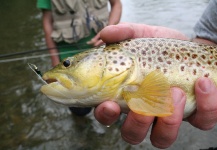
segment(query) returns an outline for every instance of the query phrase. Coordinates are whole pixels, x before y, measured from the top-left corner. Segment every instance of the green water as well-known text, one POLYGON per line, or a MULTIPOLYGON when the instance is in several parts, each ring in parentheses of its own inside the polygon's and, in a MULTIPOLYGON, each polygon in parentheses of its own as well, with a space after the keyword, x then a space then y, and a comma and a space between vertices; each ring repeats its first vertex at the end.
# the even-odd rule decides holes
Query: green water
MULTIPOLYGON (((0 62, 0 142, 0 149, 35 150, 41 149, 45 150, 49 149, 56 150, 62 149, 89 150, 113 149, 122 150, 130 150, 155 149, 151 144, 148 136, 141 144, 134 146, 125 143, 121 138, 120 129, 124 116, 115 124, 108 128, 99 124, 94 118, 92 113, 85 117, 77 117, 72 115, 66 107, 55 104, 49 100, 39 92, 40 87, 42 84, 28 67, 27 64, 29 62, 37 65, 43 72, 51 67, 50 58, 42 56, 35 59, 26 59, 4 63, 0 62)), ((45 46, 41 22, 41 12, 35 8, 36 0, 31 1, 27 0, 11 1, 1 0, 0 11, 0 55, 7 53, 11 53, 31 50, 44 48, 45 46)), ((144 0, 146 1, 138 0, 133 1, 125 0, 123 2, 124 9, 122 19, 124 21, 128 21, 146 23, 158 25, 162 25, 178 29, 191 36, 192 27, 201 14, 207 4, 207 0, 199 0, 195 2, 189 2, 186 0, 175 1, 169 0, 162 1, 144 0)), ((177 141, 168 149, 202 149, 212 147, 217 147, 217 129, 216 126, 213 130, 204 132, 194 128, 186 122, 182 123, 177 141)), ((40 53, 34 53, 26 55, 19 55, 18 58, 23 57, 47 54, 47 51, 40 53)))

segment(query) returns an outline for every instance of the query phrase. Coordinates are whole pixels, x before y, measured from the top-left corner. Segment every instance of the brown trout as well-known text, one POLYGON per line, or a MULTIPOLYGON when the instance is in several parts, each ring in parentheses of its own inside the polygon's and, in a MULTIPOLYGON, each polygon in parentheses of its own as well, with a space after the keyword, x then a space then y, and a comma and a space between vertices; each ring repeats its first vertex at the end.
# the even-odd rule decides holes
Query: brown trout
POLYGON ((133 39, 105 46, 98 47, 67 58, 58 65, 43 75, 43 80, 47 81, 49 84, 41 86, 41 91, 51 99, 56 102, 68 106, 82 107, 95 106, 106 100, 112 100, 118 103, 123 108, 129 108, 136 113, 148 116, 158 116, 160 117, 172 115, 173 111, 173 102, 170 89, 172 87, 179 87, 186 93, 187 99, 184 112, 184 118, 190 115, 195 110, 196 104, 195 106, 194 84, 196 79, 200 77, 209 77, 217 84, 217 68, 217 47, 173 39, 153 38, 142 38, 140 39, 133 39))

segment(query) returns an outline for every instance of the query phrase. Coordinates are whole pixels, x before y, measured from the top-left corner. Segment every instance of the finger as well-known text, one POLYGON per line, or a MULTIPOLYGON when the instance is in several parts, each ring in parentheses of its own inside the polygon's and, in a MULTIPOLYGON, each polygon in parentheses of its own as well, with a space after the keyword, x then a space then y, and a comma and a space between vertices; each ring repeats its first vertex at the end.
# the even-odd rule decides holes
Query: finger
POLYGON ((105 27, 100 33, 100 36, 102 40, 106 43, 112 43, 122 41, 127 39, 136 38, 161 38, 159 37, 166 38, 173 38, 177 39, 186 40, 188 39, 185 35, 180 32, 179 31, 164 27, 156 26, 151 26, 143 24, 124 23, 123 24, 113 25, 105 27))
POLYGON ((94 112, 95 118, 101 123, 105 125, 110 125, 114 123, 119 117, 121 110, 120 111, 120 106, 116 103, 112 101, 108 101, 104 102, 98 106, 96 108, 94 112))
POLYGON ((217 89, 213 82, 211 81, 207 78, 201 78, 197 80, 195 86, 196 100, 197 108, 195 113, 187 119, 192 125, 198 128, 203 130, 207 130, 212 129, 215 125, 217 121, 217 89))
POLYGON ((100 40, 100 34, 99 32, 96 36, 95 34, 95 38, 94 36, 89 42, 88 40, 87 44, 92 45, 96 45, 94 44, 100 40))
POLYGON ((145 138, 150 126, 152 123, 154 119, 154 117, 148 117, 137 114, 133 113, 135 112, 130 111, 128 114, 126 119, 123 125, 121 130, 122 136, 123 139, 127 142, 131 144, 137 144, 141 143, 144 139, 145 138))
POLYGON ((102 40, 106 43, 112 43, 121 41, 131 38, 133 38, 134 31, 133 27, 127 24, 120 24, 116 25, 111 25, 106 27, 100 32, 100 36, 102 40))
POLYGON ((104 44, 105 43, 101 40, 99 40, 95 42, 94 46, 99 46, 104 44))
POLYGON ((174 112, 171 116, 160 118, 158 118, 156 124, 153 126, 151 136, 150 138, 152 143, 155 147, 162 148, 166 148, 168 147, 176 140, 178 133, 179 128, 182 122, 183 115, 184 111, 185 101, 186 101, 186 97, 183 91, 177 88, 172 88, 172 93, 174 101, 174 112))

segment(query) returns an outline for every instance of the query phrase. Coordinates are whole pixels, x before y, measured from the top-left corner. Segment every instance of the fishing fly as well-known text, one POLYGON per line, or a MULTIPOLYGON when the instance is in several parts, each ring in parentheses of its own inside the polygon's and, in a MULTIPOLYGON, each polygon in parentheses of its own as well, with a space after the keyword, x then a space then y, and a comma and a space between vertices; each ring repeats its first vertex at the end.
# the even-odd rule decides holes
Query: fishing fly
POLYGON ((32 71, 36 74, 43 83, 48 84, 45 80, 42 79, 42 75, 41 72, 36 65, 29 63, 28 64, 28 65, 32 71))
MULTIPOLYGON (((48 84, 42 77, 41 71, 40 71, 36 65, 29 63, 28 64, 28 65, 30 68, 38 77, 44 84, 48 84)), ((54 88, 51 87, 54 91, 67 98, 70 98, 60 92, 54 88)))

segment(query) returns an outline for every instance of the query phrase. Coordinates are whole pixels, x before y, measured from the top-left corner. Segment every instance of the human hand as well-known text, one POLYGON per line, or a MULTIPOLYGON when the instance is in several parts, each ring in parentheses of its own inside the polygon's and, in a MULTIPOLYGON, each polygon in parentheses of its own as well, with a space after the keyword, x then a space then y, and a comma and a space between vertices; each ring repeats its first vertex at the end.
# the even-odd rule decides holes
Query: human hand
POLYGON ((99 46, 105 43, 101 40, 100 35, 100 33, 99 33, 89 41, 88 40, 87 44, 95 46, 99 46))
MULTIPOLYGON (((162 118, 158 118, 143 116, 136 114, 131 111, 129 112, 125 121, 122 127, 121 131, 123 139, 129 143, 134 144, 138 144, 143 141, 152 123, 153 125, 150 139, 153 145, 159 148, 166 148, 170 146, 176 139, 178 133, 179 127, 182 123, 183 111, 186 99, 184 93, 181 89, 177 88, 172 88, 172 95, 174 100, 175 110, 172 116, 162 118)), ((151 37, 155 37, 174 38, 183 40, 187 40, 188 38, 178 31, 162 27, 151 26, 139 24, 118 24, 120 25, 110 26, 106 27, 105 29, 101 31, 101 36, 102 40, 106 43, 112 43, 132 38, 151 37)), ((194 126, 204 130, 212 128, 215 124, 217 120, 217 102, 214 106, 213 104, 217 95, 217 91, 216 87, 212 83, 209 92, 203 92, 200 87, 200 82, 205 85, 205 79, 201 79, 197 81, 195 90, 196 94, 197 102, 197 111, 191 116, 187 120, 194 126), (208 103, 204 106, 204 101, 208 103), (204 114, 202 113, 207 112, 204 114)), ((115 122, 118 118, 121 111, 119 106, 114 102, 110 101, 106 101, 98 106, 95 110, 95 116, 98 121, 105 125, 110 125, 115 122)))
MULTIPOLYGON (((178 133, 179 127, 180 126, 182 122, 183 112, 185 104, 186 98, 185 100, 185 95, 183 91, 177 88, 172 88, 172 94, 174 101, 174 114, 168 117, 158 118, 147 116, 143 116, 135 113, 131 111, 129 112, 125 121, 122 126, 121 131, 122 138, 127 142, 131 144, 138 144, 142 142, 146 136, 148 131, 152 124, 152 131, 151 136, 150 138, 153 145, 159 148, 166 148, 170 146, 176 139, 178 133)), ((120 114, 121 110, 119 106, 119 105, 112 101, 106 101, 98 106, 95 110, 95 116, 97 120, 101 123, 105 125, 110 125, 114 123, 118 118, 120 114)))
POLYGON ((195 112, 190 116, 187 118, 185 119, 194 126, 202 130, 207 130, 211 129, 216 125, 217 121, 217 89, 215 85, 210 79, 204 77, 198 79, 195 84, 195 88, 197 107, 196 112, 195 112))

